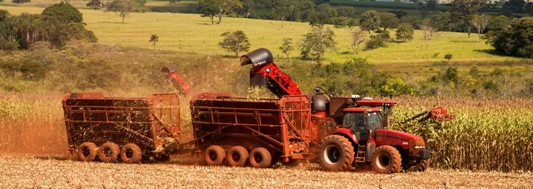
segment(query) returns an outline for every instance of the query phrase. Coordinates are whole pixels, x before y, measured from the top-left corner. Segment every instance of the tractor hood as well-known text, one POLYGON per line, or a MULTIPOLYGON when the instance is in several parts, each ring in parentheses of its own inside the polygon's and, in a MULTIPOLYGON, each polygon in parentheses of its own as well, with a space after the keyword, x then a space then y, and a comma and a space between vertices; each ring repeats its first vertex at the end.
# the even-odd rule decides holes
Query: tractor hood
POLYGON ((410 145, 425 145, 423 138, 419 136, 412 134, 404 132, 392 130, 384 129, 376 129, 375 138, 377 146, 384 145, 400 146, 405 149, 409 148, 409 143, 416 143, 410 145))

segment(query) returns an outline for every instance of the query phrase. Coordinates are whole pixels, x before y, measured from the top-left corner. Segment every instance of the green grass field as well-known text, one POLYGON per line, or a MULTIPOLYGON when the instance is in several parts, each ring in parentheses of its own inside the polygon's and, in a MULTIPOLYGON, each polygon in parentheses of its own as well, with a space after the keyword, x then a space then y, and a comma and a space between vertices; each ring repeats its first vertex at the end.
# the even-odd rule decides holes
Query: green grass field
MULTIPOLYGON (((298 47, 303 39, 303 35, 312 28, 308 23, 300 22, 284 22, 278 21, 224 17, 221 24, 212 25, 210 19, 196 14, 165 13, 159 12, 132 13, 127 16, 124 24, 118 15, 112 12, 103 13, 102 11, 85 8, 86 1, 72 1, 71 3, 80 8, 88 29, 93 31, 98 38, 100 44, 118 45, 130 47, 153 49, 152 45, 149 41, 151 35, 156 33, 159 37, 159 41, 156 45, 156 50, 169 50, 178 53, 188 53, 208 55, 221 55, 232 61, 238 61, 232 52, 228 52, 217 45, 223 38, 219 35, 224 32, 240 30, 244 31, 251 43, 250 51, 262 47, 270 49, 276 58, 276 62, 280 63, 287 62, 279 48, 284 38, 288 37, 293 39, 295 50, 290 53, 291 61, 299 61, 300 52, 298 47)), ((323 57, 323 63, 337 62, 342 63, 355 58, 364 58, 381 70, 400 77, 408 75, 416 80, 427 78, 439 71, 438 65, 446 62, 445 55, 452 54, 453 58, 449 61, 450 65, 465 70, 476 66, 480 71, 490 72, 493 68, 497 67, 517 72, 523 72, 532 69, 532 60, 491 54, 493 48, 483 41, 479 42, 477 34, 472 34, 469 39, 467 33, 447 32, 438 32, 427 41, 423 39, 423 31, 415 30, 414 40, 404 43, 390 42, 387 47, 364 51, 362 44, 357 55, 352 54, 350 31, 347 27, 339 29, 328 25, 335 33, 338 44, 335 52, 327 52, 323 57)), ((45 8, 23 5, 21 6, 0 6, 1 9, 6 9, 12 14, 19 14, 23 12, 38 14, 45 8)), ((146 5, 157 6, 169 5, 167 1, 149 1, 146 5)), ((38 5, 50 4, 54 1, 36 0, 31 4, 38 5)), ((394 30, 390 30, 392 39, 396 36, 394 30)), ((184 1, 179 3, 192 3, 184 1)), ((362 11, 366 8, 358 8, 362 11)))

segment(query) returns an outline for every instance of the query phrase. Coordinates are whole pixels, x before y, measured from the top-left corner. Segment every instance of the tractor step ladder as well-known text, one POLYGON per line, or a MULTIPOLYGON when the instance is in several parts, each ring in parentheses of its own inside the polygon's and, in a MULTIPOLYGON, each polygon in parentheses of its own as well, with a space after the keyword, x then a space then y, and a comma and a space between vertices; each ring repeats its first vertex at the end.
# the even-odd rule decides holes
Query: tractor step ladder
POLYGON ((365 160, 366 146, 364 145, 359 145, 358 148, 355 159, 355 163, 364 163, 366 159, 365 160))

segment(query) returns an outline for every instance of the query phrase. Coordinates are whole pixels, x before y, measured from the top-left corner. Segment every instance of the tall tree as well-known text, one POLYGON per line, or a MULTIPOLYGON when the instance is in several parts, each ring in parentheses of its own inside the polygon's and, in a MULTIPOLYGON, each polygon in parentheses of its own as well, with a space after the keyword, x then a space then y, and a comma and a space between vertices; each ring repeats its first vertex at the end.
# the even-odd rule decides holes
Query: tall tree
POLYGON ((400 41, 408 41, 413 39, 414 31, 411 24, 405 23, 401 23, 403 24, 400 24, 396 32, 396 39, 400 41))
POLYGON ((503 29, 508 26, 511 21, 507 16, 501 15, 499 16, 494 16, 490 17, 489 24, 488 22, 487 28, 488 32, 484 34, 483 39, 484 37, 487 42, 493 41, 494 37, 503 29))
POLYGON ((371 31, 378 30, 380 26, 381 20, 379 13, 373 10, 369 10, 371 11, 364 11, 362 15, 359 23, 361 29, 369 32, 369 35, 371 31))
POLYGON ((199 3, 199 12, 202 14, 201 17, 209 17, 211 21, 212 25, 214 25, 214 18, 218 13, 218 9, 216 5, 215 7, 214 0, 200 0, 199 3))
POLYGON ((533 17, 523 17, 525 18, 516 19, 516 18, 511 21, 510 25, 504 28, 499 32, 496 35, 490 42, 497 52, 507 54, 513 56, 518 56, 530 58, 533 58, 533 22, 533 17))
POLYGON ((424 39, 426 42, 427 44, 427 39, 428 41, 430 35, 436 30, 435 29, 432 25, 431 22, 432 21, 428 19, 423 19, 420 25, 421 30, 422 28, 424 39))
POLYGON ((389 28, 397 28, 399 24, 400 20, 397 18, 395 14, 391 13, 381 13, 379 14, 380 20, 381 20, 380 25, 383 29, 383 31, 385 31, 389 28))
POLYGON ((113 0, 113 1, 107 4, 106 6, 109 11, 112 11, 119 15, 122 19, 122 23, 125 23, 125 17, 126 17, 132 12, 140 12, 142 11, 144 6, 143 1, 144 3, 147 1, 133 0, 113 0))
POLYGON ((95 10, 102 8, 102 2, 99 0, 91 0, 90 2, 86 4, 86 6, 94 9, 95 10))
POLYGON ((249 42, 248 38, 244 32, 240 30, 238 30, 234 32, 224 32, 224 33, 220 35, 224 37, 223 41, 218 44, 221 47, 229 52, 234 52, 236 57, 238 57, 240 52, 244 51, 248 51, 250 46, 250 42, 249 42))
POLYGON ((330 23, 331 23, 332 18, 337 17, 338 14, 335 8, 334 8, 327 3, 324 3, 317 6, 315 11, 311 13, 309 19, 310 25, 314 26, 318 26, 320 27, 325 24, 330 23))
POLYGON ((7 50, 16 50, 19 46, 19 45, 15 40, 15 34, 13 29, 14 27, 13 23, 13 19, 12 17, 7 10, 1 9, 0 10, 0 49, 7 50))
POLYGON ((471 25, 469 22, 469 16, 470 16, 477 13, 479 9, 486 5, 487 1, 488 0, 453 0, 451 4, 452 9, 451 7, 452 17, 457 21, 462 21, 465 26, 466 26, 468 34, 468 38, 470 38, 471 30, 471 25))
POLYGON ((218 18, 218 20, 217 24, 220 24, 223 16, 232 13, 237 9, 241 9, 243 8, 243 4, 238 0, 200 0, 199 3, 200 10, 203 16, 207 16, 211 18, 212 20, 215 15, 214 12, 218 18))
POLYGON ((351 29, 352 43, 352 47, 354 55, 357 55, 357 49, 359 46, 359 45, 365 41, 367 36, 364 30, 358 29, 355 28, 351 29))
POLYGON ((300 47, 302 59, 307 59, 312 58, 316 59, 319 65, 322 57, 327 50, 335 50, 336 44, 337 44, 334 40, 334 33, 331 29, 323 27, 312 27, 311 31, 304 35, 304 40, 300 47))
POLYGON ((287 57, 288 60, 290 58, 289 55, 292 50, 294 50, 294 47, 292 45, 292 38, 283 38, 283 43, 279 48, 287 57))
POLYGON ((41 15, 37 14, 22 13, 22 14, 13 18, 13 22, 14 30, 16 38, 19 42, 21 48, 25 49, 29 49, 33 43, 37 41, 42 40, 45 34, 46 26, 42 24, 41 15))
POLYGON ((81 12, 73 6, 68 3, 60 2, 62 3, 52 5, 48 7, 43 10, 42 15, 47 16, 55 17, 59 22, 66 23, 74 22, 81 23, 83 22, 83 17, 81 12))
POLYGON ((486 15, 479 15, 475 14, 477 15, 473 15, 470 21, 470 23, 476 27, 477 31, 478 38, 478 42, 482 41, 481 40, 482 35, 489 22, 490 16, 486 15))

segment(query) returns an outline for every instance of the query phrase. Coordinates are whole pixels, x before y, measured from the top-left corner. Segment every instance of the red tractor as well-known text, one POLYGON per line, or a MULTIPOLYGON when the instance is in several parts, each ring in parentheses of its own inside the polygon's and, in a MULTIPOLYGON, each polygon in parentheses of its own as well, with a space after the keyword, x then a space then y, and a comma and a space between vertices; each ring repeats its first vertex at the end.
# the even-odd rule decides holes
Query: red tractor
MULTIPOLYGON (((403 169, 411 171, 425 171, 429 165, 430 151, 426 149, 425 143, 422 137, 399 131, 389 129, 390 123, 391 109, 397 102, 386 100, 380 100, 362 99, 356 96, 348 97, 333 97, 324 93, 319 93, 319 89, 315 88, 316 94, 308 95, 313 116, 311 124, 316 125, 318 135, 317 140, 318 149, 315 149, 319 164, 323 169, 331 171, 341 171, 348 170, 354 165, 370 162, 375 171, 381 173, 395 173, 403 169), (329 129, 325 126, 332 122, 337 126, 333 129, 329 129)), ((250 73, 251 85, 264 85, 278 97, 302 94, 297 85, 287 74, 282 72, 274 63, 271 51, 261 48, 248 53, 241 58, 241 65, 253 64, 250 73)))
POLYGON ((425 171, 429 165, 430 151, 426 149, 425 143, 422 137, 400 131, 390 130, 390 117, 392 113, 392 107, 397 103, 393 101, 361 99, 354 98, 342 110, 342 119, 336 119, 338 126, 331 135, 325 137, 320 143, 318 149, 318 161, 322 168, 332 171, 341 171, 350 169, 354 165, 366 163, 371 163, 373 169, 379 173, 394 173, 400 171, 402 168, 409 171, 425 171))

